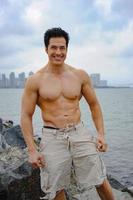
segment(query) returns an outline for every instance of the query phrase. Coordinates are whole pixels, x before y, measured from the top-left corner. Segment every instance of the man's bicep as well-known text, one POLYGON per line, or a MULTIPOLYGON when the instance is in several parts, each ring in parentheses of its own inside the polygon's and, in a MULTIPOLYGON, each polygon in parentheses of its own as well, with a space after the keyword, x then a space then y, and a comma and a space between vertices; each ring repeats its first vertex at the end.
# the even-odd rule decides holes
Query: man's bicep
POLYGON ((98 102, 97 99, 92 83, 90 78, 88 74, 83 70, 77 70, 79 71, 80 79, 82 84, 81 88, 82 87, 81 91, 83 96, 84 96, 87 102, 90 106, 96 104, 98 102))
POLYGON ((94 90, 91 84, 89 83, 91 82, 86 82, 82 87, 82 93, 86 100, 89 105, 92 105, 96 103, 97 102, 97 98, 94 90))
POLYGON ((21 110, 22 108, 22 113, 25 114, 29 115, 33 115, 35 108, 37 100, 37 92, 31 89, 27 88, 25 88, 22 99, 22 106, 21 110))

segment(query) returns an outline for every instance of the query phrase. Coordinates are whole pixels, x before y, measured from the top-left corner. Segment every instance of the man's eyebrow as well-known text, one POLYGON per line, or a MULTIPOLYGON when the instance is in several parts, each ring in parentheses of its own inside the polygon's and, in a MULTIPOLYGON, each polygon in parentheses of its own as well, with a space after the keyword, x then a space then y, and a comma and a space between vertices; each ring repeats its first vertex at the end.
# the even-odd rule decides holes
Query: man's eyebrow
POLYGON ((53 45, 55 44, 51 45, 51 47, 65 47, 65 45, 53 45))

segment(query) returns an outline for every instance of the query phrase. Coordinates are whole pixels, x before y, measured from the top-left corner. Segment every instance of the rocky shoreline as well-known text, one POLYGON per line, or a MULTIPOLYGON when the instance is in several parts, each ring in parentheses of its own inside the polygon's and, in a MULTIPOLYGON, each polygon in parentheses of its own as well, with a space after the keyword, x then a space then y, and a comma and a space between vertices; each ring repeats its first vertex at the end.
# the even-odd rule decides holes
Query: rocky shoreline
MULTIPOLYGON (((13 126, 13 122, 9 120, 10 121, 4 121, 0 118, 0 200, 39 200, 40 196, 44 195, 40 188, 40 182, 39 169, 33 169, 27 161, 28 157, 27 152, 26 145, 23 138, 20 126, 13 126)), ((108 175, 109 182, 111 183, 115 196, 116 200, 129 200, 133 199, 133 188, 128 188, 124 186, 114 178, 110 175, 108 175)), ((98 200, 99 198, 94 188, 89 189, 85 192, 86 196, 82 197, 82 192, 79 194, 74 183, 73 182, 69 189, 66 190, 67 198, 69 200, 77 199, 88 200, 98 200)), ((37 144, 40 140, 40 138, 36 138, 37 144)))

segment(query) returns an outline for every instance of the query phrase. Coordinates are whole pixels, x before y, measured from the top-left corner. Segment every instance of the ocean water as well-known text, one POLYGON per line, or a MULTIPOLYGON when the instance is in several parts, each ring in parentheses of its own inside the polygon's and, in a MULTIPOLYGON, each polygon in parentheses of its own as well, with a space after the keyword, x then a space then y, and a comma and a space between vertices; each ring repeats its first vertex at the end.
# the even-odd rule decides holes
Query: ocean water
MULTIPOLYGON (((129 186, 133 186, 133 131, 133 88, 121 88, 117 89, 109 88, 107 89, 97 89, 95 90, 101 106, 103 112, 105 129, 106 139, 106 143, 107 141, 109 147, 107 152, 103 154, 103 158, 106 165, 108 174, 112 174, 115 178, 125 185, 129 187, 129 186)), ((15 125, 19 124, 20 116, 21 99, 23 91, 23 89, 0 89, 0 117, 4 119, 9 119, 13 120, 15 125)), ((95 128, 93 122, 91 118, 91 114, 88 106, 83 97, 80 103, 82 119, 86 125, 95 133, 95 128)), ((43 122, 42 122, 39 108, 37 108, 35 112, 33 122, 35 135, 40 135, 43 122)))

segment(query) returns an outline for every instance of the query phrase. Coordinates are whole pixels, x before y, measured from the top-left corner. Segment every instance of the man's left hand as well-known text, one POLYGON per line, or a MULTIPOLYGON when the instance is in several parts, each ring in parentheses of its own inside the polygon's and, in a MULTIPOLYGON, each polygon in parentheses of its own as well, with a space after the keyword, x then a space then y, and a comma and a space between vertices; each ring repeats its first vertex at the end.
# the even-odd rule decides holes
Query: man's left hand
POLYGON ((98 136, 97 139, 97 149, 101 152, 106 152, 107 150, 107 143, 106 145, 105 140, 103 136, 98 136))

